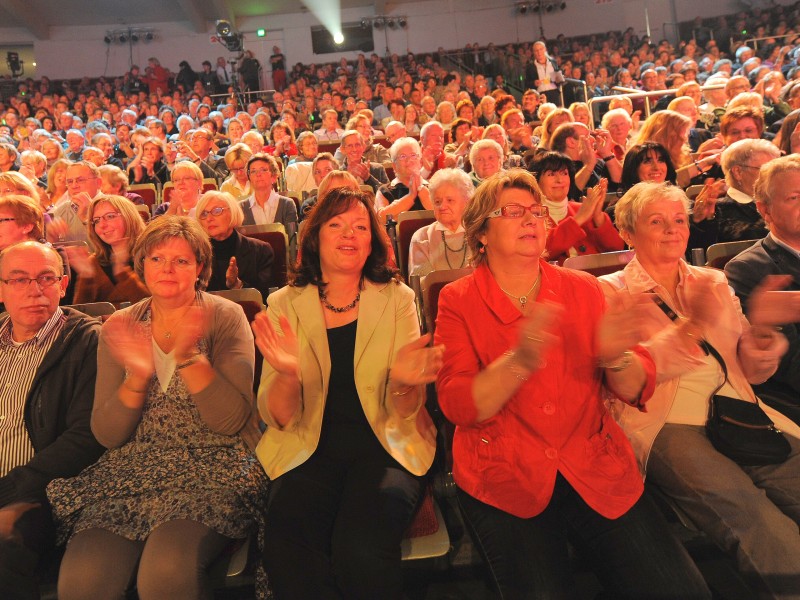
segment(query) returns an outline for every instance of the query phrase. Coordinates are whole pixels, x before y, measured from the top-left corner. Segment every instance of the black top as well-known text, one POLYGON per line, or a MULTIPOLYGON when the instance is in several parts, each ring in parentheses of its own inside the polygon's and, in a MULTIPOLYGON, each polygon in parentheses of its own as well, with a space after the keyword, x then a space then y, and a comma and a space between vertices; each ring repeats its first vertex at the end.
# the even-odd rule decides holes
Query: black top
POLYGON ((708 248, 711 244, 764 238, 768 232, 764 221, 757 209, 755 202, 744 204, 738 202, 728 197, 724 197, 716 204, 715 218, 711 220, 705 220, 698 223, 690 222, 690 236, 688 248, 708 248))
MULTIPOLYGON (((391 203, 400 198, 405 197, 409 192, 409 188, 404 184, 399 182, 395 185, 383 185, 378 189, 386 199, 391 203)), ((422 204, 418 195, 417 196, 412 207, 408 210, 425 210, 425 208, 422 204)))
POLYGON ((207 289, 209 291, 226 290, 226 274, 231 258, 236 255, 237 245, 237 236, 232 235, 221 241, 211 238, 210 240, 212 248, 212 270, 207 289))

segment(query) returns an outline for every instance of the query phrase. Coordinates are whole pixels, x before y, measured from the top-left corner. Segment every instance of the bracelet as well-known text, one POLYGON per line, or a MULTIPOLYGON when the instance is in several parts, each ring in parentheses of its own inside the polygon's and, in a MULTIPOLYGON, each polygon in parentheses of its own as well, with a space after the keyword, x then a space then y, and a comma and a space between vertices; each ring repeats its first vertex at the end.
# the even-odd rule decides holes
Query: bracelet
POLYGON ((605 162, 607 162, 616 158, 616 155, 612 154, 610 155, 601 159, 605 162))
POLYGON ((180 370, 195 364, 200 360, 201 353, 196 353, 185 360, 177 364, 176 364, 175 370, 180 370))
POLYGON ((401 392, 396 391, 392 391, 392 396, 404 396, 411 392, 414 388, 414 386, 409 386, 405 391, 401 392))
POLYGON ((619 372, 628 368, 632 364, 634 352, 630 350, 626 350, 618 357, 609 361, 598 360, 598 366, 601 368, 607 369, 613 372, 619 372))
POLYGON ((694 162, 694 165, 699 172, 699 174, 704 174, 705 172, 700 166, 699 162, 696 159, 694 162))

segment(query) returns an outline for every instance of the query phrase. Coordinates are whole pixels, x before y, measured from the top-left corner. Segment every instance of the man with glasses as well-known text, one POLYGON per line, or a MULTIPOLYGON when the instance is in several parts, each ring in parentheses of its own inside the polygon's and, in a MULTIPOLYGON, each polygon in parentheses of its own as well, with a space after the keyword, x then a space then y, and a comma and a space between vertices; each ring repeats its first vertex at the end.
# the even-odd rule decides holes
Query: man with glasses
POLYGON ((297 229, 297 207, 292 199, 278 194, 273 187, 280 172, 276 161, 272 156, 265 154, 255 154, 247 161, 247 171, 252 191, 251 195, 240 203, 244 214, 243 225, 282 223, 290 240, 292 239, 297 229))
POLYGON ((221 185, 222 181, 229 175, 223 159, 211 152, 212 146, 214 139, 214 134, 207 129, 201 127, 195 130, 191 137, 190 145, 187 149, 184 145, 183 150, 188 151, 189 158, 201 169, 204 178, 212 178, 216 180, 218 186, 221 185))
POLYGON ((68 278, 63 275, 61 258, 53 249, 37 242, 23 242, 6 248, 0 255, 0 297, 8 313, 0 321, 0 402, 3 415, 0 425, 0 598, 38 599, 38 584, 34 576, 39 557, 54 544, 54 532, 46 502, 45 488, 52 479, 74 476, 96 460, 104 450, 91 434, 90 423, 96 375, 97 344, 100 328, 98 321, 70 308, 59 308, 59 302, 65 293, 68 278))
POLYGON ((74 241, 88 241, 87 228, 86 228, 90 203, 96 197, 100 195, 101 180, 97 166, 87 161, 82 161, 71 164, 66 170, 66 184, 69 197, 67 201, 58 204, 54 210, 55 221, 50 224, 48 235, 53 242, 74 241))

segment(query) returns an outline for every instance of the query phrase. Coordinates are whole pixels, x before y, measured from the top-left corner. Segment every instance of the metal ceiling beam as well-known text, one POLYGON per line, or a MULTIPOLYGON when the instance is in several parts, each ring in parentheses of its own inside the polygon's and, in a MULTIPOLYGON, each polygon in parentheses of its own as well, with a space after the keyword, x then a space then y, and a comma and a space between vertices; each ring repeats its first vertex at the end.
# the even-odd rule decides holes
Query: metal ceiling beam
POLYGON ((188 18, 196 33, 205 33, 208 29, 208 23, 202 11, 199 0, 178 0, 178 3, 188 18))
POLYGON ((228 20, 234 28, 237 28, 235 17, 232 7, 230 5, 230 0, 213 0, 213 7, 216 14, 215 20, 228 20))
POLYGON ((6 11, 13 15, 39 40, 45 40, 49 39, 49 29, 50 23, 45 21, 42 14, 37 14, 30 5, 23 0, 0 0, 0 6, 6 11))

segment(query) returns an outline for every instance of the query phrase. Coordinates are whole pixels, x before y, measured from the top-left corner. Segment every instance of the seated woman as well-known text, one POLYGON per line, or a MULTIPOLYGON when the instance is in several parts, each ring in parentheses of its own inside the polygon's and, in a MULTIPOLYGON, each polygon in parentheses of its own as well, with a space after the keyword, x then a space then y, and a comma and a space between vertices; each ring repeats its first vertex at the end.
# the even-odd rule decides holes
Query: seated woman
POLYGON ((79 303, 102 302, 120 303, 125 302, 136 302, 150 295, 148 289, 134 272, 132 251, 145 226, 133 204, 124 197, 112 195, 102 195, 91 202, 88 214, 88 237, 95 253, 90 255, 86 246, 69 246, 65 247, 71 268, 78 274, 73 302, 79 303))
POLYGON ((299 154, 295 158, 291 160, 285 171, 285 185, 287 191, 300 194, 310 192, 317 187, 314 182, 313 171, 312 165, 319 152, 318 140, 311 131, 305 131, 298 136, 297 143, 299 154))
POLYGON ((256 451, 272 482, 268 513, 264 562, 275 596, 280 599, 367 598, 398 600, 402 597, 400 542, 412 515, 435 453, 435 429, 425 408, 424 384, 433 381, 441 363, 441 348, 427 348, 428 337, 420 338, 412 291, 397 280, 396 271, 387 265, 387 246, 367 195, 357 190, 337 189, 323 196, 306 221, 299 263, 291 284, 270 296, 269 312, 258 315, 253 325, 257 343, 266 360, 258 397, 260 413, 269 426, 256 451))
POLYGON ((246 237, 237 232, 235 228, 241 226, 244 216, 240 205, 229 193, 218 191, 209 191, 202 195, 197 205, 197 217, 201 226, 210 238, 213 254, 211 273, 206 290, 213 291, 230 289, 253 288, 259 290, 265 299, 271 285, 272 265, 274 256, 272 248, 268 243, 260 240, 246 237))
POLYGON ((677 172, 677 184, 686 188, 690 183, 690 178, 697 174, 688 144, 689 134, 692 124, 689 118, 677 112, 670 110, 664 110, 651 114, 643 124, 634 143, 639 144, 650 141, 659 143, 666 149, 677 172))
POLYGON ((144 205, 145 203, 141 195, 128 191, 129 182, 127 173, 115 165, 107 165, 98 166, 98 171, 101 179, 100 192, 105 195, 121 196, 126 198, 135 205, 144 205))
POLYGON ((233 302, 197 291, 210 273, 212 256, 207 236, 194 219, 168 216, 150 222, 133 250, 136 275, 147 284, 153 296, 114 314, 103 326, 98 349, 98 371, 91 425, 96 439, 109 449, 98 461, 75 478, 54 480, 47 489, 62 541, 69 539, 59 575, 59 599, 122 598, 133 580, 140 598, 212 599, 206 569, 232 539, 245 539, 261 521, 260 510, 266 500, 267 478, 245 443, 245 434, 257 434, 251 401, 254 363, 253 339, 242 309, 233 302))
POLYGON ((621 176, 620 189, 623 193, 638 183, 646 181, 662 183, 666 181, 676 184, 676 172, 670 156, 666 149, 658 142, 647 141, 631 147, 626 153, 621 176))
POLYGON ((276 121, 272 126, 270 130, 270 144, 264 147, 262 151, 267 154, 274 156, 280 159, 284 157, 288 158, 298 155, 298 150, 295 141, 295 135, 292 128, 282 121, 276 121))
POLYGON ((486 180, 477 190, 463 218, 475 272, 445 287, 440 294, 435 340, 446 348, 437 386, 439 403, 446 417, 456 425, 453 447, 453 470, 459 502, 478 538, 503 599, 575 598, 567 542, 571 542, 590 562, 609 597, 634 599, 653 597, 679 599, 711 597, 698 571, 646 495, 630 444, 604 405, 605 395, 616 395, 637 409, 647 409, 655 375, 651 359, 638 343, 635 307, 612 304, 606 315, 604 295, 594 277, 549 265, 544 259, 548 209, 541 202, 543 195, 531 174, 516 168, 486 180))
POLYGON ((66 172, 67 168, 72 162, 63 158, 55 161, 48 170, 47 185, 47 193, 49 200, 49 204, 42 209, 50 213, 55 205, 62 201, 69 199, 66 183, 66 172))
POLYGON ((253 153, 247 145, 243 143, 236 143, 228 148, 224 156, 225 163, 231 175, 220 185, 220 191, 231 194, 237 201, 241 201, 250 195, 251 190, 246 168, 247 162, 253 153))
POLYGON ((779 149, 769 141, 760 139, 743 139, 733 143, 721 153, 720 162, 727 186, 727 193, 716 201, 716 196, 721 189, 721 184, 707 188, 710 192, 695 199, 690 226, 689 248, 708 248, 711 244, 745 240, 754 240, 764 238, 768 233, 768 229, 756 206, 754 195, 754 188, 761 166, 779 157, 780 153, 779 149))
POLYGON ((537 155, 529 168, 535 176, 544 195, 542 202, 548 209, 548 217, 552 228, 547 239, 547 248, 550 260, 556 260, 561 264, 570 256, 616 251, 624 249, 624 244, 608 215, 602 211, 607 187, 607 180, 602 180, 597 186, 587 189, 587 197, 580 203, 569 201, 567 196, 574 177, 574 163, 565 155, 554 152, 545 152, 537 155))
POLYGON ((166 214, 170 215, 196 217, 196 205, 202 192, 203 180, 203 173, 197 165, 189 161, 181 161, 176 164, 171 173, 171 180, 174 185, 169 201, 161 203, 154 211, 153 218, 159 217, 166 214))
POLYGON ((463 214, 474 192, 474 187, 469 176, 459 169, 441 169, 434 174, 429 184, 429 190, 433 201, 435 221, 429 225, 418 229, 411 238, 409 257, 409 274, 423 276, 434 270, 457 269, 467 267, 467 248, 462 221, 463 214))
POLYGON ((375 198, 375 208, 380 218, 384 221, 390 216, 395 218, 402 212, 416 210, 429 210, 433 208, 426 182, 421 178, 421 151, 419 143, 414 138, 405 137, 395 140, 390 149, 390 154, 395 173, 395 179, 387 185, 380 186, 375 198))
POLYGON ((783 464, 763 466, 741 466, 714 448, 706 432, 710 396, 716 393, 749 402, 757 401, 750 384, 763 382, 775 372, 787 341, 771 327, 770 318, 779 313, 775 295, 757 293, 749 299, 749 324, 722 271, 692 267, 683 260, 689 234, 688 199, 679 188, 666 184, 641 183, 630 189, 616 205, 617 223, 626 242, 636 250, 636 256, 622 271, 601 278, 609 297, 629 299, 658 296, 658 302, 646 301, 648 310, 638 318, 642 333, 651 338, 645 344, 656 365, 657 382, 646 412, 637 412, 617 401, 617 419, 632 442, 642 472, 679 506, 696 526, 733 556, 755 589, 753 597, 788 598, 796 596, 800 569, 800 513, 797 509, 800 487, 800 427, 764 403, 758 403, 779 429, 786 433, 792 451, 783 464), (726 365, 727 377, 720 363, 707 349, 710 343, 726 365))

